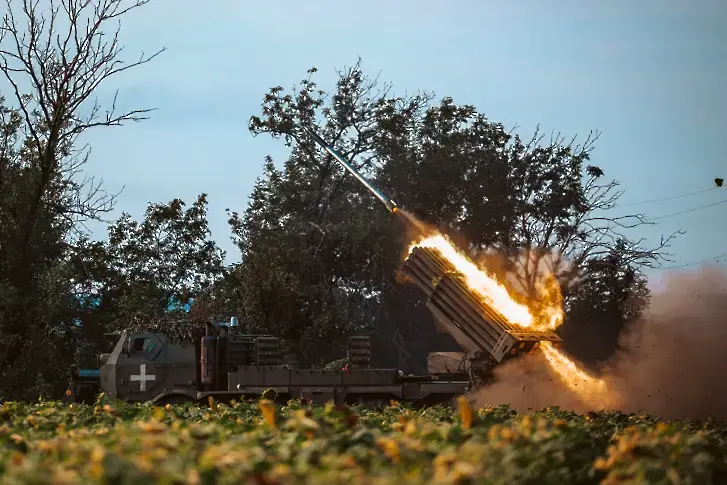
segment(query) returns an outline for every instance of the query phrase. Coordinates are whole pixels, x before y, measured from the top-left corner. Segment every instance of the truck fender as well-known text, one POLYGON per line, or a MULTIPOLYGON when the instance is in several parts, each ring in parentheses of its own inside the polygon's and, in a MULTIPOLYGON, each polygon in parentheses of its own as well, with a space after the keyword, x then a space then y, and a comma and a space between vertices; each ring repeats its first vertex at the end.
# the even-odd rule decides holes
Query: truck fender
POLYGON ((166 402, 172 402, 177 401, 184 402, 184 401, 192 403, 198 400, 196 391, 190 389, 180 388, 168 388, 163 391, 152 398, 150 402, 153 404, 160 404, 166 402))

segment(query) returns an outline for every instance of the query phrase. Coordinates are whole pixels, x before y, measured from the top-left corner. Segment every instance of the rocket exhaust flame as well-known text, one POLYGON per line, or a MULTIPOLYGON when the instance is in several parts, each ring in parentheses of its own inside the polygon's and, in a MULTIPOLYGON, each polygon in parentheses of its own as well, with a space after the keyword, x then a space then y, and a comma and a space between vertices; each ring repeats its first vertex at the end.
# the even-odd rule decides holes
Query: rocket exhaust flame
POLYGON ((561 381, 578 394, 581 399, 587 402, 599 402, 605 405, 609 405, 613 404, 613 395, 605 380, 591 376, 586 372, 578 367, 575 362, 569 359, 563 354, 553 347, 547 342, 543 342, 540 347, 545 359, 556 373, 561 381))
POLYGON ((528 307, 513 300, 505 287, 494 278, 481 270, 463 254, 456 249, 443 235, 438 234, 424 238, 418 242, 411 245, 409 249, 410 254, 415 247, 430 248, 435 249, 464 276, 466 284, 506 318, 509 322, 525 328, 534 327, 536 323, 528 307))
MULTIPOLYGON (((498 312, 510 323, 528 330, 548 332, 554 330, 563 322, 562 297, 555 301, 549 300, 546 308, 537 315, 526 305, 515 300, 504 285, 494 277, 479 267, 460 251, 442 234, 435 233, 412 243, 408 250, 410 255, 418 248, 429 248, 434 249, 463 276, 463 280, 470 289, 481 297, 490 306, 498 312)), ((551 341, 543 340, 539 342, 540 351, 561 382, 571 389, 583 400, 598 401, 604 404, 610 404, 613 396, 604 380, 589 375, 556 348, 551 341)))
MULTIPOLYGON (((498 362, 532 351, 538 342, 545 341, 560 343, 561 339, 553 332, 545 330, 528 329, 510 322, 492 303, 485 292, 472 291, 469 287, 466 276, 453 265, 435 248, 416 246, 411 251, 402 268, 402 272, 427 294, 427 308, 434 314, 438 327, 451 335, 465 352, 477 354, 486 357, 485 353, 498 362)), ((483 284, 483 280, 475 283, 483 284)))

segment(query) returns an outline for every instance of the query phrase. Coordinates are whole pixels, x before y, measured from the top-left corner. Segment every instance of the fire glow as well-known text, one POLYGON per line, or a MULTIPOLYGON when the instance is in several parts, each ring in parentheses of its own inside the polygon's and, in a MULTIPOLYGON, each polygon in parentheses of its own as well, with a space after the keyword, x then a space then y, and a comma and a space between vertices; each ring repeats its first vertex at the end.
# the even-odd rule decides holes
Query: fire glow
POLYGON ((528 307, 513 300, 505 287, 492 277, 481 270, 463 254, 456 249, 443 235, 439 234, 424 239, 410 246, 409 253, 415 247, 431 248, 435 249, 463 275, 468 286, 475 291, 489 304, 496 309, 510 322, 526 328, 532 327, 535 321, 528 307))
POLYGON ((588 402, 595 402, 600 401, 602 405, 610 402, 610 396, 606 381, 592 376, 587 373, 578 367, 576 363, 566 357, 548 342, 540 342, 540 348, 546 360, 561 380, 564 383, 578 394, 581 399, 588 402))
MULTIPOLYGON (((413 243, 409 248, 409 254, 416 247, 430 248, 435 249, 463 275, 465 283, 489 305, 494 308, 511 323, 526 328, 548 330, 555 330, 563 321, 562 299, 559 290, 557 301, 547 300, 547 307, 539 309, 538 319, 528 306, 516 301, 504 285, 493 276, 480 268, 454 246, 444 235, 436 233, 413 243)), ((562 382, 579 395, 585 401, 598 400, 604 401, 608 395, 608 389, 605 381, 589 375, 548 342, 541 342, 540 347, 545 359, 562 382)), ((549 278, 549 285, 557 284, 554 278, 549 278)))

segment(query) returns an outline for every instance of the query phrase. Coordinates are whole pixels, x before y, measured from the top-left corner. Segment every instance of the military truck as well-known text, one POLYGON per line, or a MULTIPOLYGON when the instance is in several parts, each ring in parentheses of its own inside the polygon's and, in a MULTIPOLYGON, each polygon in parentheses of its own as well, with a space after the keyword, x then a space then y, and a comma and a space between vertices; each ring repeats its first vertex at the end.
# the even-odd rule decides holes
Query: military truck
POLYGON ((301 398, 316 403, 332 401, 336 403, 384 404, 392 399, 420 405, 447 403, 479 383, 486 383, 493 367, 504 361, 536 350, 542 340, 557 346, 563 342, 555 332, 525 329, 511 323, 469 289, 453 266, 432 248, 414 248, 402 266, 402 272, 426 293, 428 305, 440 330, 450 334, 465 352, 454 355, 430 355, 429 374, 404 376, 398 369, 372 369, 370 339, 364 335, 349 338, 346 369, 296 369, 282 363, 278 339, 268 335, 253 335, 240 331, 236 318, 220 323, 208 323, 204 331, 188 340, 175 340, 162 330, 121 332, 112 353, 99 355, 98 369, 80 369, 75 371, 64 399, 68 402, 89 402, 100 392, 128 401, 150 401, 158 404, 205 401, 211 396, 218 400, 260 397, 266 390, 273 390, 279 399, 301 398))
POLYGON ((278 339, 268 335, 253 335, 242 332, 234 317, 228 322, 207 324, 205 331, 190 342, 172 339, 163 331, 122 331, 112 351, 98 356, 98 369, 75 369, 64 402, 92 402, 99 392, 130 402, 151 402, 159 405, 206 401, 211 396, 217 401, 257 398, 270 389, 279 400, 300 399, 319 404, 331 401, 341 404, 383 405, 393 399, 418 405, 447 403, 468 390, 469 384, 465 376, 455 379, 444 380, 430 375, 404 375, 396 369, 371 369, 371 352, 369 336, 349 337, 346 368, 332 370, 296 369, 282 363, 278 339))

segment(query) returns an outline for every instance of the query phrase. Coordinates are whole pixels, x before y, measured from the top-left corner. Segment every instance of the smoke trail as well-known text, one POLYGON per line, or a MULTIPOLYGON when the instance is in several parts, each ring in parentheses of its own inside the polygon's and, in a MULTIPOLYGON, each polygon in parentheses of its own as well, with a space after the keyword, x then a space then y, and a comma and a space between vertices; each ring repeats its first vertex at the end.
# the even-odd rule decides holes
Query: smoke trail
POLYGON ((415 240, 422 236, 426 236, 437 231, 434 226, 427 224, 408 211, 398 207, 395 213, 401 216, 407 224, 407 235, 410 240, 415 240))
MULTIPOLYGON (((622 350, 610 361, 604 376, 618 401, 617 408, 625 412, 646 412, 668 419, 705 419, 711 416, 727 422, 727 383, 723 377, 727 367, 727 273, 716 268, 705 268, 691 272, 675 272, 668 274, 665 288, 654 294, 644 318, 621 336, 622 350)), ((502 366, 496 371, 497 383, 491 387, 474 392, 478 405, 508 403, 520 411, 556 406, 580 412, 601 409, 602 402, 584 402, 574 393, 561 384, 540 355, 534 355, 502 366)))

